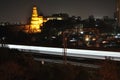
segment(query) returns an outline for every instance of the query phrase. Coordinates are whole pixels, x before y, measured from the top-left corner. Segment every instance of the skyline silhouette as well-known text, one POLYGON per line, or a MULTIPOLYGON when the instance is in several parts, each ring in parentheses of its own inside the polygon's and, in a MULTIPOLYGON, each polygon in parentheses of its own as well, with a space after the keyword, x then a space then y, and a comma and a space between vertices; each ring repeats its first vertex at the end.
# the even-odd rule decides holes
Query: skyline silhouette
POLYGON ((100 18, 104 16, 114 17, 112 16, 114 16, 115 8, 115 0, 90 0, 92 1, 86 0, 68 0, 70 1, 66 0, 58 0, 60 1, 52 0, 53 1, 47 0, 35 0, 33 3, 33 0, 20 0, 18 1, 14 0, 10 1, 6 0, 1 0, 0 7, 0 12, 1 10, 0 17, 0 22, 8 21, 9 22, 19 22, 24 23, 29 19, 27 18, 31 17, 31 13, 33 5, 36 4, 38 8, 38 13, 41 13, 42 12, 45 16, 50 15, 56 13, 67 13, 71 16, 81 16, 82 19, 84 19, 88 18, 89 15, 93 15, 98 18, 100 18))

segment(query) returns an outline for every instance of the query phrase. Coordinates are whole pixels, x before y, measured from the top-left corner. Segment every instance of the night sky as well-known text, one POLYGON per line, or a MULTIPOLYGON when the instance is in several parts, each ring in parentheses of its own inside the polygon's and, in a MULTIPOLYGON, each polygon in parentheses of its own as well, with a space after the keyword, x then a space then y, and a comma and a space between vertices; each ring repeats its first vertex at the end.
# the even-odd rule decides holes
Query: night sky
POLYGON ((106 16, 113 17, 115 10, 115 0, 1 0, 0 5, 0 23, 1 21, 5 22, 7 21, 12 23, 17 22, 22 22, 22 23, 26 22, 29 17, 31 16, 32 7, 35 3, 37 6, 40 14, 41 11, 44 15, 50 15, 54 13, 67 13, 71 16, 81 16, 82 18, 83 19, 88 18, 89 15, 94 15, 96 17, 100 18, 104 16, 106 16))

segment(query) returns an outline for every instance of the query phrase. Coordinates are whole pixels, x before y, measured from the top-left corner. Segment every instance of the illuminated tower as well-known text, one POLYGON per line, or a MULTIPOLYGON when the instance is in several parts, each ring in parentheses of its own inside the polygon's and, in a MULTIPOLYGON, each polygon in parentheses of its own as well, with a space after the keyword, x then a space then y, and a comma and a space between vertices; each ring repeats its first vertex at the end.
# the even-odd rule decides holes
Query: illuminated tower
POLYGON ((35 6, 33 6, 32 14, 30 26, 29 31, 29 33, 36 33, 41 32, 40 26, 41 28, 43 21, 43 16, 38 16, 37 9, 37 7, 35 6))

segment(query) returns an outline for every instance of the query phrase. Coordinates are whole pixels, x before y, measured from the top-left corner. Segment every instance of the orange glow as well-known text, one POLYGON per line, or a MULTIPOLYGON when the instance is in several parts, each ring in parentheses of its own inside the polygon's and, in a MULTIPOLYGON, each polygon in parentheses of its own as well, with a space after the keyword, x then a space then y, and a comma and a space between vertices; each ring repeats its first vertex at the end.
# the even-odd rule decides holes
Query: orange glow
POLYGON ((41 31, 40 27, 43 26, 43 22, 47 22, 47 20, 43 20, 43 16, 38 16, 37 9, 36 5, 35 7, 34 5, 32 12, 31 22, 29 28, 29 33, 36 33, 41 32, 41 31))

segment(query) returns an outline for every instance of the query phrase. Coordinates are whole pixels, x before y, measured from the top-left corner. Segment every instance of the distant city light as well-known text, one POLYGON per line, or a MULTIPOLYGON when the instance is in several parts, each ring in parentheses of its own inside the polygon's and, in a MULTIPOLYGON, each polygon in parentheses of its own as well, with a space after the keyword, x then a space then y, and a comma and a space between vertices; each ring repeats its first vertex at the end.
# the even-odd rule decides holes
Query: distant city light
POLYGON ((84 34, 84 32, 82 31, 79 33, 84 34))

